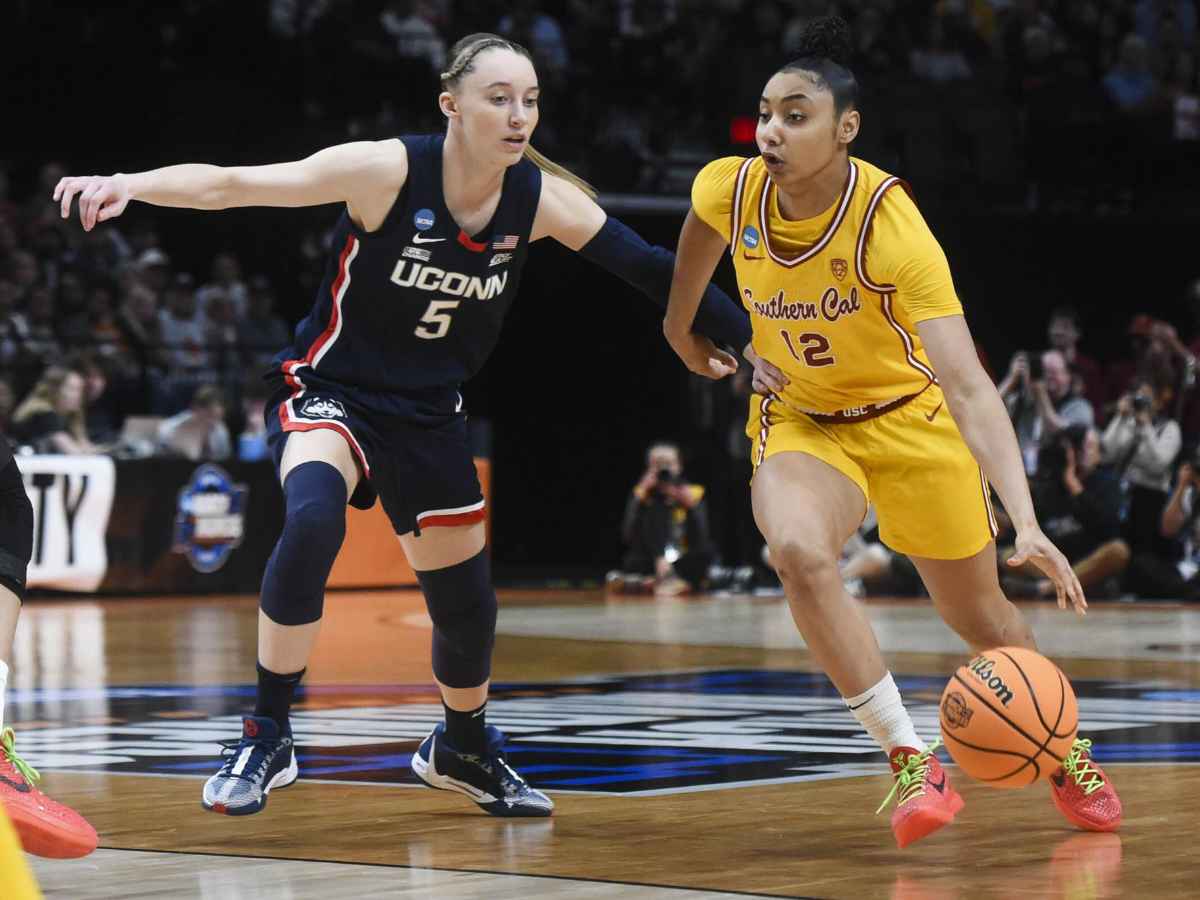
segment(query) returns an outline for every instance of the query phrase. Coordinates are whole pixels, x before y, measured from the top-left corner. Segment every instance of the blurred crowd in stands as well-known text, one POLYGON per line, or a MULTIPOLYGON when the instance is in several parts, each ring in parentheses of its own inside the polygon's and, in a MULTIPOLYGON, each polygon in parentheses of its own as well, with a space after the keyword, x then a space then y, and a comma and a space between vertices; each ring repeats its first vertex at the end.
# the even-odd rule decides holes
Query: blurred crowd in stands
MULTIPOLYGON (((536 144, 606 190, 685 194, 698 167, 721 153, 754 153, 739 116, 750 116, 763 81, 788 55, 807 20, 837 10, 852 22, 865 129, 855 152, 920 184, 923 205, 1006 207, 1046 214, 1119 215, 1187 204, 1200 182, 1180 174, 1193 171, 1200 147, 1196 5, 1192 0, 261 0, 234 6, 220 0, 73 10, 71 22, 83 45, 99 49, 116 33, 146 35, 128 49, 123 66, 93 77, 129 79, 156 109, 201 109, 216 97, 253 123, 253 140, 237 151, 258 161, 296 156, 296 148, 434 129, 442 126, 434 100, 447 51, 457 37, 480 29, 511 35, 534 51, 546 90, 536 144)), ((170 453, 192 458, 263 458, 263 380, 268 360, 288 342, 291 327, 276 311, 272 276, 244 268, 262 256, 236 242, 200 266, 174 264, 164 248, 162 221, 135 214, 86 234, 49 200, 65 164, 0 160, 0 433, 17 445, 44 452, 170 453)), ((1200 282, 1188 293, 1191 332, 1127 308, 1128 349, 1123 359, 1092 360, 1079 349, 1092 311, 1059 310, 998 375, 1047 531, 1067 548, 1088 588, 1103 594, 1200 595, 1200 394, 1195 389, 1196 354, 1200 353, 1200 282)), ((847 549, 848 582, 856 589, 917 590, 910 573, 865 528, 858 546, 847 549)), ((740 478, 740 513, 719 525, 736 536, 711 535, 706 521, 702 557, 711 554, 738 570, 761 564, 740 478)), ((146 140, 189 149, 190 157, 228 163, 228 135, 194 134, 186 116, 163 116, 146 140)), ((22 45, 12 47, 15 92, 35 82, 45 91, 84 74, 22 45)), ((311 298, 323 264, 322 234, 308 232, 298 253, 300 294, 311 298)), ((692 569, 667 572, 638 550, 640 577, 670 577, 674 586, 704 584, 692 569)), ((732 416, 728 463, 748 477, 740 415, 732 416)), ((658 488, 660 466, 639 497, 684 503, 696 493, 658 488)), ((1005 572, 1015 590, 1046 590, 1039 572, 1005 572)), ((641 530, 638 508, 627 509, 626 536, 662 531, 667 518, 641 530)), ((18 3, 18 13, 31 23, 52 21, 41 4, 18 3)), ((734 380, 734 406, 744 403, 748 379, 734 380)), ((79 128, 107 110, 78 110, 79 128)), ((179 161, 177 148, 151 164, 179 161)))

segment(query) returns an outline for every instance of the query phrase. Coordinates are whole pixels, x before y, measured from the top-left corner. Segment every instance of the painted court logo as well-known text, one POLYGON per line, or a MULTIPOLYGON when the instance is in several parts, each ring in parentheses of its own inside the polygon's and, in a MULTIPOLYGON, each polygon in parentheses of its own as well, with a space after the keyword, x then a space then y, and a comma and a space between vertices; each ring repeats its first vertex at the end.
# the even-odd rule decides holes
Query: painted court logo
MULTIPOLYGON (((508 735, 506 756, 538 786, 549 791, 644 795, 877 774, 887 770, 881 754, 824 675, 747 669, 644 676, 598 676, 565 681, 494 684, 487 719, 508 735)), ((15 722, 45 719, 49 707, 62 725, 22 730, 22 754, 35 768, 206 777, 214 772, 219 740, 237 737, 254 702, 254 685, 226 686, 142 686, 65 690, 19 690, 9 694, 15 722), (106 710, 102 722, 95 719, 98 704, 106 710)), ((306 779, 384 785, 416 785, 408 765, 417 745, 443 716, 442 707, 431 685, 302 685, 303 706, 292 716, 300 767, 306 779)), ((1118 681, 1077 681, 1081 734, 1097 740, 1093 751, 1098 763, 1163 761, 1200 762, 1200 691, 1166 690, 1118 681)), ((937 734, 943 677, 897 678, 918 732, 928 738, 937 734)))

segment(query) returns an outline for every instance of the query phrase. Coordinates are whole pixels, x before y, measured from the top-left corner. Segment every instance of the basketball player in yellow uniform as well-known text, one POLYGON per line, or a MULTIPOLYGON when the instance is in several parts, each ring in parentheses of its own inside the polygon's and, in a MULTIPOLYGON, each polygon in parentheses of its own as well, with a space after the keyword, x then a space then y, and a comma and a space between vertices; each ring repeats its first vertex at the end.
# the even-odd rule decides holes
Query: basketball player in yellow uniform
MULTIPOLYGON (((1078 579, 1036 522, 1018 445, 1003 403, 977 357, 943 253, 902 181, 848 154, 860 124, 854 76, 845 66, 851 43, 843 20, 827 17, 809 24, 800 58, 771 77, 760 101, 757 157, 719 159, 705 167, 693 184, 692 207, 681 234, 665 329, 670 344, 693 371, 715 378, 731 371, 732 359, 691 330, 694 309, 722 253, 731 252, 743 304, 752 316, 754 352, 783 371, 781 380, 756 367, 756 386, 776 382, 752 399, 748 427, 755 469, 751 487, 754 512, 786 591, 794 619, 812 653, 862 724, 888 754, 895 775, 893 829, 901 847, 947 824, 963 805, 931 751, 917 736, 863 610, 844 590, 837 565, 840 550, 874 502, 883 543, 912 558, 941 616, 975 650, 1011 644, 1036 649, 1030 628, 999 588, 989 481, 994 484, 1017 529, 1015 565, 1030 560, 1055 582, 1060 608, 1069 600, 1081 615, 1087 606, 1078 579)), ((1090 830, 1115 830, 1122 810, 1111 784, 1089 755, 1090 742, 1080 741, 1050 783, 1056 805, 1073 823, 1090 830)))

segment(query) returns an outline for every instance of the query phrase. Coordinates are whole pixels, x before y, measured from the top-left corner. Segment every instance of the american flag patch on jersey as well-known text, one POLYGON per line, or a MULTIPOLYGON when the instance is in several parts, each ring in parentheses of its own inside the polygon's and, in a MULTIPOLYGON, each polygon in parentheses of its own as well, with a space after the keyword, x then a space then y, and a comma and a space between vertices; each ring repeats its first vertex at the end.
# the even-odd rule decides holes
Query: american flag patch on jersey
POLYGON ((519 241, 519 236, 515 235, 505 235, 494 241, 492 245, 493 249, 498 251, 511 250, 515 249, 519 241))

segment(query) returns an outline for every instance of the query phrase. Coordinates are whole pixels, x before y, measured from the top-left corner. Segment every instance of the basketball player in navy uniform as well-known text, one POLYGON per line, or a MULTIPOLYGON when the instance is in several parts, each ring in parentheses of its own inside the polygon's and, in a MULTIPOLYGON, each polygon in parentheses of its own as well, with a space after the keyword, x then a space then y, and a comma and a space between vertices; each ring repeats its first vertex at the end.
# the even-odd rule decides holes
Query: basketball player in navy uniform
MULTIPOLYGON (((54 192, 66 217, 76 195, 85 230, 120 214, 131 198, 158 205, 205 209, 345 203, 317 304, 296 329, 294 344, 278 358, 278 389, 268 407, 269 437, 286 498, 286 524, 264 574, 259 622, 257 705, 239 741, 228 741, 224 763, 203 789, 204 807, 231 815, 261 811, 272 788, 288 785, 298 776, 287 712, 317 637, 325 582, 345 535, 344 505, 369 508, 378 496, 419 579, 433 623, 432 663, 446 715, 411 758, 415 775, 428 786, 459 791, 496 816, 548 816, 554 804, 505 763, 502 734, 484 722, 497 608, 484 541, 484 504, 470 451, 460 385, 479 370, 498 339, 501 323, 514 296, 530 242, 549 236, 614 272, 665 306, 674 254, 650 245, 598 207, 588 186, 532 149, 528 141, 538 121, 538 81, 527 50, 494 35, 476 34, 455 45, 438 102, 448 121, 446 134, 337 145, 298 162, 256 167, 175 166, 138 174, 63 179, 54 192)), ((747 317, 726 295, 710 285, 696 329, 705 335, 714 376, 732 373, 737 361, 708 338, 743 348, 751 338, 747 317)))

